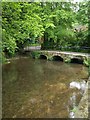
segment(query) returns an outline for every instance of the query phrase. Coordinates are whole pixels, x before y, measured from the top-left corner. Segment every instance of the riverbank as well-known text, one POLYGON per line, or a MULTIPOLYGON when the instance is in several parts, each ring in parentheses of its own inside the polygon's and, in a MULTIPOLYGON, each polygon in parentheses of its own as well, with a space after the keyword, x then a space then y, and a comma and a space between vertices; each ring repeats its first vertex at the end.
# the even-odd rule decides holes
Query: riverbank
POLYGON ((90 98, 88 98, 89 94, 89 90, 88 86, 90 85, 90 77, 89 77, 86 87, 86 89, 80 102, 75 114, 75 118, 89 118, 89 112, 88 107, 89 109, 89 104, 90 104, 88 99, 90 98))

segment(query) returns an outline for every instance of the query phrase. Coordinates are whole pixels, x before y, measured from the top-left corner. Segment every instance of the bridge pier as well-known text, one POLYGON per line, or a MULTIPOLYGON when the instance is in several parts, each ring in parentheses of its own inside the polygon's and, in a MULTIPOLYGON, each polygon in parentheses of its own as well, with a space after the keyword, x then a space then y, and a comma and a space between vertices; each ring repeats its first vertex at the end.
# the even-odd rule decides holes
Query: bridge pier
POLYGON ((67 55, 62 55, 62 59, 63 58, 65 63, 70 63, 71 61, 71 56, 67 55))
POLYGON ((81 63, 87 66, 89 66, 90 56, 90 54, 82 53, 67 52, 55 51, 46 51, 42 50, 44 51, 32 51, 31 53, 33 58, 38 59, 43 57, 43 58, 51 61, 57 59, 55 58, 59 58, 57 60, 63 61, 67 63, 73 62, 74 63, 81 63))

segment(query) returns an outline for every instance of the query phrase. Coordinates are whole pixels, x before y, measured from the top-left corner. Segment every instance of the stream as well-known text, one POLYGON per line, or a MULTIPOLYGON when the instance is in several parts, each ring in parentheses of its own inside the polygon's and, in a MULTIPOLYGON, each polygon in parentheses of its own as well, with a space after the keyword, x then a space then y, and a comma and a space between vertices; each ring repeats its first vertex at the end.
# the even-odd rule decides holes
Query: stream
POLYGON ((11 62, 2 66, 2 117, 5 118, 74 118, 74 114, 77 107, 83 95, 85 89, 86 83, 85 78, 87 78, 88 72, 88 71, 87 67, 86 67, 81 64, 75 64, 71 63, 69 64, 59 61, 50 61, 38 59, 38 60, 26 57, 18 57, 17 59, 13 59, 9 61, 11 62))

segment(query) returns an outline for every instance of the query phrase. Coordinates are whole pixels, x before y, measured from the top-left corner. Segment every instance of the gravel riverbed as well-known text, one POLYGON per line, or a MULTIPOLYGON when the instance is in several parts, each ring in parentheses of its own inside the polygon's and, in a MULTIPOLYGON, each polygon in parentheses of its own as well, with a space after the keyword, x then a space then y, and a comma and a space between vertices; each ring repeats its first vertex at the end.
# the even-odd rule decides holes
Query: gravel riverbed
POLYGON ((75 118, 89 118, 90 116, 89 117, 90 112, 89 114, 89 108, 88 110, 90 103, 89 96, 90 90, 89 86, 90 88, 90 77, 89 77, 86 87, 86 89, 80 102, 75 114, 75 118))

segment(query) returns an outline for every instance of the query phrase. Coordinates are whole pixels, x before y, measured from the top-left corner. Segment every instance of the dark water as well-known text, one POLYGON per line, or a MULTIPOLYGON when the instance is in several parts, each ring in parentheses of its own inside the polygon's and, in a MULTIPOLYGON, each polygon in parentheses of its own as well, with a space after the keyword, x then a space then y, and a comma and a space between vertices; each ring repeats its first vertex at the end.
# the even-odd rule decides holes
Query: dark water
POLYGON ((66 64, 62 62, 54 61, 40 60, 36 60, 28 58, 24 58, 20 58, 15 60, 10 61, 12 62, 6 65, 3 65, 3 79, 2 83, 3 87, 3 96, 2 94, 3 100, 3 107, 2 105, 3 113, 3 118, 70 118, 74 117, 74 113, 76 108, 79 103, 85 89, 86 82, 84 80, 87 76, 87 68, 80 64, 66 64))

